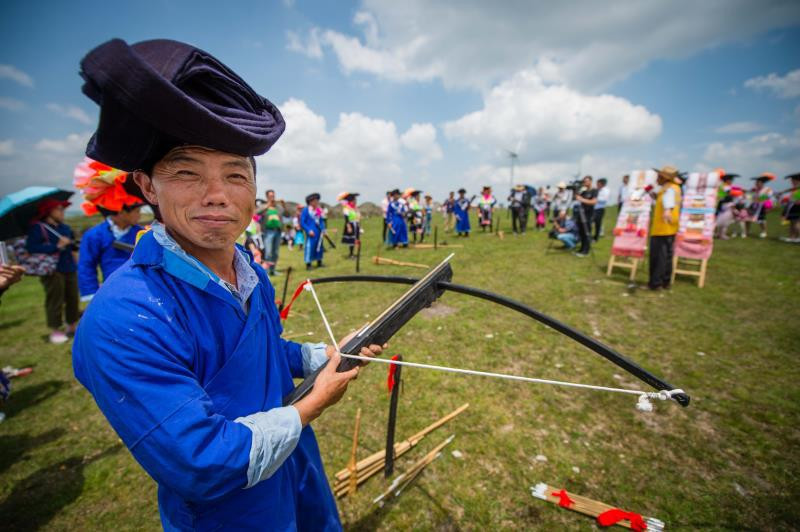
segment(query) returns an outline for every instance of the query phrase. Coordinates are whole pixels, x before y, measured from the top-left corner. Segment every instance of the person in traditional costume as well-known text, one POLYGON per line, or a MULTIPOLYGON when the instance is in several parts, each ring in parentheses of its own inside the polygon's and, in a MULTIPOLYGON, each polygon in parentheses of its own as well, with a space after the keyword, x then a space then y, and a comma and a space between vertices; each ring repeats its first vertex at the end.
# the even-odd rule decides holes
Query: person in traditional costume
MULTIPOLYGON (((116 38, 91 51, 81 62, 84 93, 101 105, 100 122, 87 147, 87 155, 134 174, 134 181, 157 216, 151 230, 140 237, 131 258, 98 289, 78 328, 73 349, 74 376, 86 387, 126 447, 157 484, 161 522, 165 530, 341 530, 341 525, 310 422, 340 399, 359 369, 337 374, 339 354, 331 345, 294 343, 280 338, 282 330, 269 277, 235 241, 255 213, 256 155, 266 153, 286 128, 279 110, 215 58, 189 45, 169 40, 153 40, 130 45, 116 38), (283 398, 295 387, 292 379, 305 377, 330 358, 309 394, 291 406, 282 406, 283 398)), ((361 353, 377 354, 382 348, 373 345, 361 353)))
POLYGON ((45 291, 45 308, 46 322, 51 331, 49 341, 55 344, 65 343, 75 331, 79 317, 79 295, 77 277, 77 266, 74 253, 78 248, 74 242, 75 236, 70 226, 64 223, 64 210, 71 202, 52 199, 45 199, 37 205, 37 214, 32 223, 25 242, 25 249, 31 254, 56 257, 57 261, 54 268, 35 273, 40 279, 45 291), (66 328, 61 329, 66 320, 66 328))
POLYGON ((325 220, 323 216, 323 212, 319 205, 320 195, 317 193, 312 193, 305 198, 306 202, 306 206, 301 213, 300 222, 305 235, 304 254, 304 260, 307 270, 311 269, 313 261, 317 261, 317 266, 322 268, 323 264, 324 249, 323 234, 325 230, 325 220))
POLYGON ((425 202, 423 206, 424 215, 423 230, 423 236, 430 235, 432 230, 432 221, 433 211, 434 205, 432 196, 427 193, 424 197, 425 202))
POLYGON ((456 219, 456 227, 455 229, 458 236, 468 237, 471 230, 469 216, 469 211, 471 204, 471 200, 465 197, 466 190, 462 188, 458 190, 459 197, 456 200, 454 206, 454 215, 456 219))
POLYGON ((336 198, 341 202, 344 221, 344 228, 341 242, 349 247, 349 253, 348 258, 355 258, 354 251, 355 245, 360 241, 361 225, 361 214, 357 207, 357 199, 359 193, 344 192, 336 198))
POLYGON ((304 248, 305 239, 305 235, 302 229, 300 221, 304 207, 300 204, 295 205, 295 213, 292 219, 292 225, 294 232, 293 245, 300 249, 304 248))
POLYGON ((496 198, 492 194, 490 186, 484 186, 478 202, 478 209, 479 225, 484 233, 488 228, 491 233, 492 228, 493 214, 495 206, 497 202, 496 198))
POLYGON ((749 194, 750 201, 748 208, 751 216, 746 225, 746 231, 745 235, 749 235, 751 223, 757 223, 761 230, 758 237, 763 238, 767 238, 767 227, 766 216, 768 212, 773 206, 773 190, 765 184, 775 179, 775 175, 766 172, 759 176, 751 179, 756 182, 749 194))
POLYGON ((402 200, 399 189, 395 189, 390 192, 391 200, 387 208, 387 212, 386 216, 388 232, 387 236, 388 242, 393 249, 399 245, 403 247, 408 247, 408 236, 406 223, 405 219, 407 211, 407 204, 402 200))
POLYGON ((424 215, 422 206, 419 201, 421 191, 413 188, 409 188, 403 193, 402 197, 406 200, 407 204, 408 232, 412 235, 413 243, 417 244, 417 237, 422 242, 424 238, 423 229, 424 215))
POLYGON ((80 301, 90 301, 99 288, 98 267, 104 280, 130 258, 137 234, 143 229, 138 223, 144 199, 129 193, 124 184, 127 179, 132 179, 130 174, 86 157, 75 169, 74 187, 83 192, 85 202, 81 206, 87 216, 101 215, 106 219, 82 234, 79 251, 77 272, 80 301))
POLYGON ((783 193, 784 201, 784 208, 782 216, 785 222, 789 224, 789 233, 788 237, 781 237, 780 240, 792 243, 800 243, 800 173, 796 173, 785 177, 791 182, 791 188, 783 193))
POLYGON ((657 171, 657 182, 660 187, 655 196, 654 208, 651 225, 650 236, 649 263, 649 281, 648 285, 651 290, 657 290, 670 287, 671 279, 675 236, 678 232, 681 200, 681 189, 677 183, 678 177, 678 170, 672 166, 665 166, 657 171))
POLYGON ((448 196, 442 204, 443 213, 445 217, 444 230, 446 234, 452 231, 454 227, 454 218, 455 196, 453 191, 450 191, 448 196))
POLYGON ((714 170, 716 171, 720 177, 721 184, 718 186, 717 193, 717 198, 716 215, 719 216, 725 205, 734 200, 730 193, 732 189, 734 179, 739 175, 726 173, 724 169, 720 168, 714 170))

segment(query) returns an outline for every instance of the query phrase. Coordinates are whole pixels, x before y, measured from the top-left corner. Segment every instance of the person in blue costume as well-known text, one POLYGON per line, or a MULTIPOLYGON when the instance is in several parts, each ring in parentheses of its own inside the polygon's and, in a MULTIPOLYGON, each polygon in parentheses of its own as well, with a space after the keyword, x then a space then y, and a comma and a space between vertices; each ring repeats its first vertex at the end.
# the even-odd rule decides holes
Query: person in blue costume
POLYGON ((462 188, 458 190, 459 197, 456 200, 454 206, 454 213, 456 220, 456 228, 457 236, 461 236, 468 237, 471 230, 469 216, 469 211, 471 200, 465 198, 466 190, 462 188))
POLYGON ((104 221, 86 231, 82 236, 80 246, 78 265, 78 285, 81 301, 90 301, 100 286, 97 271, 99 265, 104 281, 132 255, 130 251, 114 246, 115 241, 131 246, 135 245, 136 236, 143 228, 138 224, 142 204, 125 205, 119 212, 110 211, 101 207, 97 207, 98 211, 106 217, 104 221))
POLYGON ((313 261, 316 261, 319 268, 323 266, 324 249, 323 234, 325 230, 325 220, 322 214, 322 210, 319 205, 320 194, 316 193, 312 193, 306 197, 306 205, 301 214, 300 220, 301 226, 305 235, 304 254, 304 260, 307 270, 311 269, 313 261))
POLYGON ((408 247, 408 235, 406 223, 406 215, 408 208, 406 203, 401 197, 400 189, 395 189, 390 192, 391 200, 388 206, 386 216, 388 231, 387 238, 390 245, 395 248, 399 245, 403 247, 408 247))
MULTIPOLYGON (((360 369, 336 373, 340 356, 333 346, 294 343, 280 338, 282 331, 269 278, 248 253, 233 243, 252 219, 255 203, 255 156, 266 151, 285 128, 279 112, 215 59, 192 47, 171 41, 151 41, 132 46, 114 40, 90 53, 82 64, 87 83, 98 83, 101 122, 87 150, 89 156, 134 173, 134 182, 159 220, 140 239, 131 258, 103 282, 81 320, 73 348, 73 370, 136 460, 158 484, 159 511, 164 530, 341 530, 341 525, 310 423, 341 398, 360 369), (162 137, 160 105, 169 100, 170 111, 185 97, 203 108, 192 111, 190 104, 173 116, 186 126, 179 138, 162 137), (282 406, 282 398, 294 388, 293 379, 307 376, 328 359, 331 363, 320 373, 311 392, 292 406, 282 406), (111 133, 105 130, 127 120, 143 129, 143 116, 153 120, 150 135, 134 135, 125 143, 125 129, 111 133), (238 128, 249 128, 251 143, 227 144, 238 128), (168 74, 193 72, 185 85, 168 74), (145 83, 148 76, 168 76, 169 83, 145 83), (105 122, 106 105, 113 105, 114 121, 105 122), (150 68, 137 70, 136 60, 148 63, 150 68), (128 75, 145 78, 129 84, 128 75), (207 123, 209 115, 221 123, 207 123), (167 91, 156 99, 152 92, 167 91), (122 90, 122 100, 113 99, 122 90)), ((360 351, 369 356, 382 352, 375 344, 360 351)))

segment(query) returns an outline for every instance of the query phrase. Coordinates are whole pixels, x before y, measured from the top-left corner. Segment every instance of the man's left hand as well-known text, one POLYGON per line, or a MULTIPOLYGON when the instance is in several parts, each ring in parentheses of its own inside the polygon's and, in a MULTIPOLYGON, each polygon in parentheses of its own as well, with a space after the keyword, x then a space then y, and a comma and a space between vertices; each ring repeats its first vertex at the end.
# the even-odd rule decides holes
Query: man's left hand
MULTIPOLYGON (((383 351, 384 349, 388 349, 388 343, 382 345, 374 344, 362 348, 358 354, 362 356, 371 357, 379 356, 383 351)), ((358 331, 356 330, 347 335, 345 338, 340 341, 339 346, 340 348, 347 344, 348 341, 355 336, 358 331)), ((330 359, 335 351, 334 347, 330 345, 326 345, 326 354, 330 359)), ((360 366, 364 366, 369 363, 365 361, 360 361, 360 366)))

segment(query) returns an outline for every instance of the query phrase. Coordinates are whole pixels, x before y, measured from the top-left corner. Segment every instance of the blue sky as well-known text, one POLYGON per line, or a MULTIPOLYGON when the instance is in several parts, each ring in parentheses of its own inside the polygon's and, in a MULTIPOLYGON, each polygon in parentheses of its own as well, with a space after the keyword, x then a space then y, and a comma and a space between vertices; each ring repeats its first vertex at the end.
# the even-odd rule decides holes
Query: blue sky
POLYGON ((67 187, 97 118, 97 107, 80 93, 79 61, 91 48, 115 36, 133 42, 157 37, 187 41, 215 55, 281 108, 287 120, 287 132, 271 152, 259 158, 259 186, 277 188, 279 195, 296 200, 314 189, 329 197, 344 189, 361 191, 366 199, 377 200, 386 188, 416 186, 440 196, 462 185, 472 190, 488 182, 504 193, 508 183, 507 149, 519 149, 518 180, 538 185, 555 183, 579 171, 609 178, 614 185, 622 174, 635 168, 673 164, 689 171, 719 167, 749 176, 768 170, 780 174, 800 171, 800 3, 791 1, 621 2, 541 2, 445 2, 364 0, 360 2, 232 1, 222 9, 217 1, 159 1, 129 2, 5 2, 0 11, 0 196, 32 183, 67 187))

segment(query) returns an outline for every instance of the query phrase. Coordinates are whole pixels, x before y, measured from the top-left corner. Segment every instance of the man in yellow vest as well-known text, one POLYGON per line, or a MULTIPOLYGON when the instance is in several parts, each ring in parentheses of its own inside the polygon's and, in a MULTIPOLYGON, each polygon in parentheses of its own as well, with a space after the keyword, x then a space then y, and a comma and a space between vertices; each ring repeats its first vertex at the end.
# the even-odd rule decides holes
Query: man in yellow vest
POLYGON ((650 235, 650 248, 649 252, 650 266, 649 288, 654 291, 663 288, 669 288, 672 271, 673 253, 675 237, 678 231, 681 199, 681 190, 678 184, 679 174, 677 169, 672 166, 665 166, 660 170, 656 170, 658 175, 657 181, 660 188, 655 197, 655 206, 653 214, 650 235))

